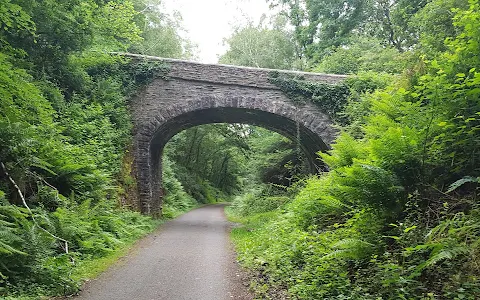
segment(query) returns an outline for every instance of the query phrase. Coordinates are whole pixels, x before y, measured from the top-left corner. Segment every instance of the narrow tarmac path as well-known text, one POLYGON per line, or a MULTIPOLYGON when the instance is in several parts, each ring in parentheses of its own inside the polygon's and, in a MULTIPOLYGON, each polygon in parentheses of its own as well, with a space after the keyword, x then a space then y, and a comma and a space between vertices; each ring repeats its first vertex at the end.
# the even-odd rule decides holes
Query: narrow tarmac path
POLYGON ((224 205, 218 204, 203 207, 192 211, 162 225, 160 229, 139 242, 131 252, 113 267, 101 275, 95 280, 88 282, 76 300, 164 300, 219 300, 228 299, 249 300, 253 298, 242 283, 242 274, 235 260, 235 256, 228 237, 230 225, 224 214, 224 205))

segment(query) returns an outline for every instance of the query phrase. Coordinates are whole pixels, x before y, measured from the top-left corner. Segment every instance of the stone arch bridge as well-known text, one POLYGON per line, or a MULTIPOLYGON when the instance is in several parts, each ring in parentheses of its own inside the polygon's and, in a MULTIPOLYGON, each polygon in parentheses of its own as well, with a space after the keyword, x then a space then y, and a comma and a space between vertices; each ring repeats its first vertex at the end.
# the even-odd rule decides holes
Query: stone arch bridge
MULTIPOLYGON (((256 125, 275 131, 291 139, 301 138, 299 144, 314 168, 322 163, 316 159, 316 152, 327 150, 335 137, 336 132, 329 117, 317 107, 311 104, 297 105, 292 101, 276 86, 268 81, 274 70, 211 64, 205 64, 178 60, 136 55, 127 55, 135 59, 160 60, 169 66, 168 79, 157 78, 141 89, 130 103, 134 124, 134 175, 137 181, 139 207, 143 213, 156 215, 161 214, 162 197, 161 180, 162 150, 171 137, 183 130, 195 126, 210 123, 240 123, 256 125)), ((343 80, 346 76, 275 70, 281 74, 302 76, 306 80, 335 84, 343 80)))

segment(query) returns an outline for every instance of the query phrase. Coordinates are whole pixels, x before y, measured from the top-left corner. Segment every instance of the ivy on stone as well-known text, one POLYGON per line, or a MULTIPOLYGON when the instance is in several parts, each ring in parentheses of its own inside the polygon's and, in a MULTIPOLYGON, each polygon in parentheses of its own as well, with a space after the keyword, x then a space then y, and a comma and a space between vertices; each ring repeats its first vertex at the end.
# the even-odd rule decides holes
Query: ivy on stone
POLYGON ((286 74, 281 74, 278 72, 271 72, 269 79, 269 82, 279 87, 294 104, 299 105, 304 105, 310 102, 318 107, 336 121, 342 123, 342 118, 340 114, 343 110, 351 94, 349 87, 345 83, 335 84, 330 84, 319 82, 308 81, 302 76, 286 74))

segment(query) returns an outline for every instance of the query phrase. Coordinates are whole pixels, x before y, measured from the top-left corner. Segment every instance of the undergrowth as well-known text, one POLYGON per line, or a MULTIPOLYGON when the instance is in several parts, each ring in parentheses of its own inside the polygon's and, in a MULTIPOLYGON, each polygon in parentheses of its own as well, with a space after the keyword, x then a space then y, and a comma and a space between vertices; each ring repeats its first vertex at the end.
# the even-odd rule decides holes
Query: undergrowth
MULTIPOLYGON (((128 150, 131 146, 132 123, 127 104, 138 89, 157 77, 166 78, 169 70, 165 64, 146 61, 132 61, 126 58, 108 54, 112 51, 123 51, 142 40, 139 24, 143 21, 148 22, 146 16, 138 12, 131 1, 112 1, 104 2, 87 1, 46 1, 1 1, 0 30, 0 298, 16 298, 68 295, 76 293, 84 277, 90 277, 99 271, 132 242, 156 228, 158 222, 129 209, 135 208, 131 199, 136 184, 132 175, 132 162, 128 150)), ((191 199, 186 197, 179 184, 170 189, 172 195, 167 201, 168 218, 192 207, 191 199)), ((171 174, 165 178, 175 181, 171 174)))
MULTIPOLYGON (((331 168, 328 173, 311 177, 300 191, 286 201, 274 202, 260 193, 250 193, 237 197, 229 210, 229 215, 244 225, 231 231, 241 263, 253 272, 253 286, 260 299, 276 299, 275 290, 285 290, 291 299, 472 299, 480 299, 480 208, 478 201, 480 166, 478 159, 480 140, 480 62, 478 52, 480 33, 478 26, 471 26, 480 19, 480 3, 476 0, 472 0, 468 9, 455 9, 454 24, 459 33, 456 38, 445 40, 447 50, 432 61, 421 62, 422 72, 406 72, 386 87, 361 93, 347 99, 342 114, 346 121, 339 136, 328 153, 319 153, 320 158, 331 168)), ((297 90, 301 97, 305 96, 301 82, 294 78, 292 92, 297 90)), ((314 97, 317 89, 307 85, 307 97, 314 97)))

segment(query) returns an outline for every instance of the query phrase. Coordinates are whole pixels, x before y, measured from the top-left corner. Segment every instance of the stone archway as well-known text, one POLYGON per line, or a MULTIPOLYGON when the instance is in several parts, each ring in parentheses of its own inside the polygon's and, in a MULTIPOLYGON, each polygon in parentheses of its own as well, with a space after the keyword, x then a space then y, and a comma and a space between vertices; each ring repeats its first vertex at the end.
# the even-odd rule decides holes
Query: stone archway
MULTIPOLYGON (((161 214, 161 157, 163 149, 168 140, 180 131, 194 126, 211 123, 242 123, 260 126, 277 132, 291 139, 299 139, 301 147, 314 168, 322 164, 316 160, 316 152, 328 150, 330 144, 337 135, 329 116, 312 104, 296 105, 291 101, 274 85, 268 79, 272 70, 195 63, 176 60, 164 60, 170 67, 169 80, 157 78, 143 89, 131 102, 131 107, 134 123, 134 165, 141 211, 147 214, 161 214)), ((308 80, 328 82, 333 84, 343 80, 344 76, 307 73, 285 72, 292 74, 305 76, 308 80)))

